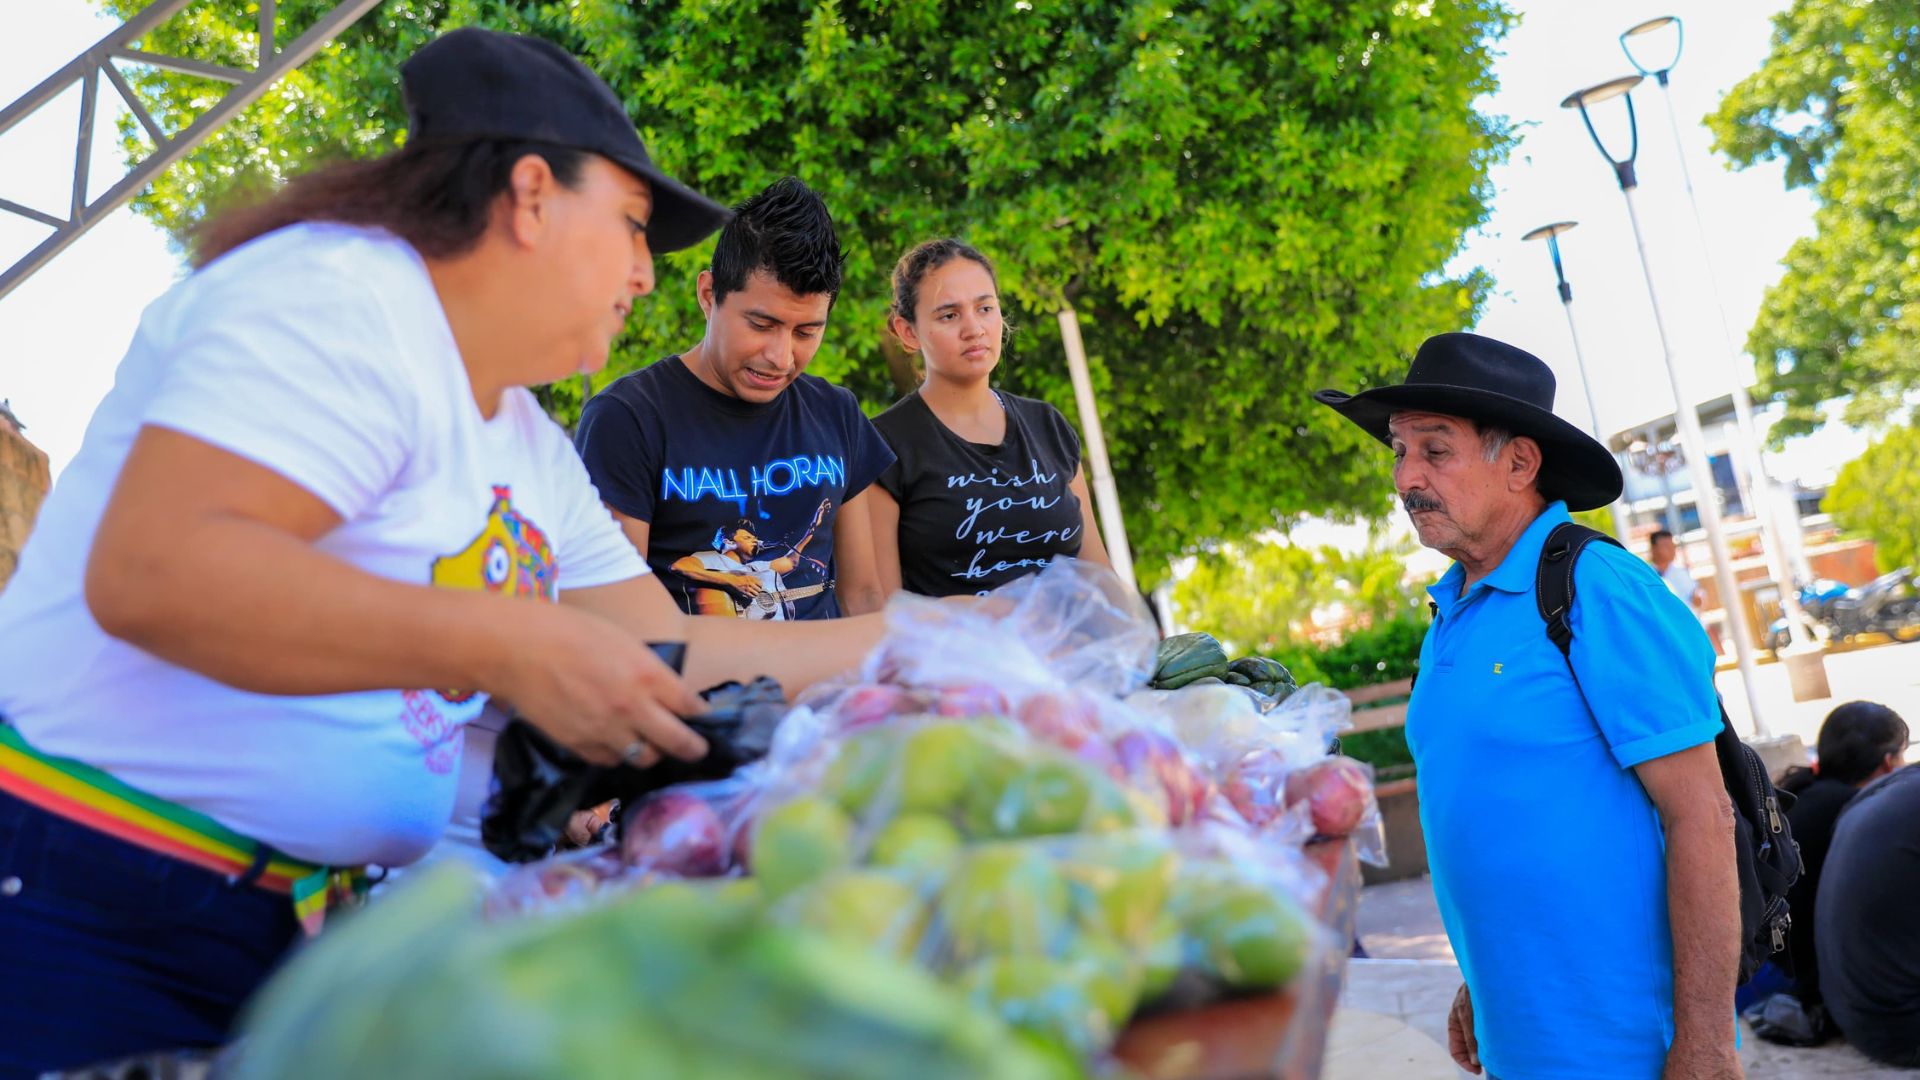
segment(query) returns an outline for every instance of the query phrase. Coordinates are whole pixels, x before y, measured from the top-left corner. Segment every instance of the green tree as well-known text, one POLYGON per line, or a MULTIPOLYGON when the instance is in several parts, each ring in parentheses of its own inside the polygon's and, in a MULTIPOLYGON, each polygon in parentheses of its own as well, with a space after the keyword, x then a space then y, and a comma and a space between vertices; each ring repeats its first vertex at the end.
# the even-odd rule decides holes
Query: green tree
MULTIPOLYGON (((1615 523, 1610 507, 1600 507, 1590 510, 1573 512, 1570 516, 1577 523, 1598 530, 1611 536, 1616 535, 1615 523)), ((1617 536, 1616 539, 1626 539, 1617 536)))
POLYGON ((1331 546, 1313 548, 1275 541, 1224 545, 1197 558, 1193 570, 1172 587, 1177 611, 1205 613, 1204 624, 1192 628, 1211 633, 1235 650, 1274 653, 1296 648, 1304 632, 1314 627, 1315 612, 1336 612, 1358 627, 1383 625, 1416 613, 1423 598, 1422 583, 1408 582, 1404 560, 1414 549, 1410 543, 1391 544, 1376 536, 1362 552, 1346 552, 1331 546))
POLYGON ((1876 559, 1882 572, 1915 564, 1920 558, 1920 425, 1910 424, 1891 430, 1840 471, 1821 504, 1841 528, 1867 536, 1875 542, 1876 559))
POLYGON ((1920 382, 1920 199, 1915 196, 1914 163, 1920 155, 1920 3, 1915 0, 1798 0, 1775 17, 1771 50, 1761 69, 1737 85, 1707 119, 1719 149, 1741 167, 1765 160, 1783 160, 1788 186, 1813 188, 1818 196, 1814 234, 1791 246, 1782 278, 1769 290, 1748 339, 1765 394, 1786 404, 1786 418, 1772 429, 1775 441, 1812 430, 1822 423, 1821 401, 1851 395, 1845 418, 1854 425, 1884 421, 1920 382))
MULTIPOLYGON (((1141 575, 1151 583, 1177 553, 1275 526, 1301 512, 1378 512, 1386 508, 1385 459, 1359 432, 1307 397, 1320 386, 1360 387, 1393 379, 1426 335, 1471 325, 1490 284, 1480 270, 1449 277, 1442 268, 1486 213, 1487 170, 1512 144, 1505 119, 1478 114, 1472 103, 1493 88, 1491 48, 1512 19, 1500 0, 1418 4, 1397 0, 1031 0, 1001 4, 848 0, 705 2, 389 0, 156 183, 136 206, 178 237, 235 189, 256 187, 320 159, 385 151, 405 139, 395 65, 434 34, 466 23, 539 34, 581 55, 625 97, 658 161, 702 190, 733 201, 792 171, 825 194, 847 241, 849 281, 815 372, 847 385, 875 410, 896 397, 884 320, 889 267, 915 241, 961 233, 997 259, 1017 335, 1004 368, 1004 386, 1052 401, 1076 417, 1053 315, 1066 302, 1078 309, 1141 575)), ((611 371, 629 370, 697 340, 701 323, 691 284, 710 247, 662 261, 658 297, 638 309, 611 371)), ((251 61, 253 5, 203 2, 153 35, 148 47, 228 64, 251 61)), ((209 87, 194 78, 149 71, 135 83, 171 131, 203 105, 209 87)), ((579 406, 578 383, 549 390, 547 406, 565 423, 579 406)), ((295 32, 314 16, 315 0, 282 0, 279 18, 295 32)), ((139 0, 101 0, 122 15, 139 0)))

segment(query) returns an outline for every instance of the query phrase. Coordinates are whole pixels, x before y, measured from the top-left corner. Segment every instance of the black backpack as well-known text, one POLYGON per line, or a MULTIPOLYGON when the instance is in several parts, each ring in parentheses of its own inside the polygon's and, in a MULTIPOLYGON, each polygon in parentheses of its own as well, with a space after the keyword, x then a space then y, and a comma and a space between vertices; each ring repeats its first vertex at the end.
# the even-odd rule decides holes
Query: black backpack
MULTIPOLYGON (((1737 872, 1739 881, 1742 946, 1739 982, 1745 985, 1761 965, 1778 955, 1780 965, 1790 966, 1786 949, 1791 922, 1786 893, 1803 871, 1799 851, 1793 839, 1785 812, 1795 797, 1775 789, 1758 754, 1739 739, 1721 705, 1722 728, 1714 741, 1720 769, 1735 815, 1737 872)), ((1562 654, 1578 688, 1569 653, 1573 633, 1567 620, 1574 597, 1573 565, 1585 546, 1596 539, 1620 546, 1613 537, 1570 521, 1559 525, 1549 534, 1538 565, 1536 591, 1538 607, 1549 637, 1562 654)))

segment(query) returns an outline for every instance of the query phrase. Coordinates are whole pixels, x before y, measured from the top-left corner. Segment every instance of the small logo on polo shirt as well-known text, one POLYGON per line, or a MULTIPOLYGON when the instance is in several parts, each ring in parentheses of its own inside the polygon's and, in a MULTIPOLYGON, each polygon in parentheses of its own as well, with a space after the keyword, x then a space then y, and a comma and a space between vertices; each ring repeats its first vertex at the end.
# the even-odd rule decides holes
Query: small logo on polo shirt
POLYGON ((1499 675, 1503 673, 1503 663, 1497 662, 1493 664, 1493 672, 1495 675, 1499 675))

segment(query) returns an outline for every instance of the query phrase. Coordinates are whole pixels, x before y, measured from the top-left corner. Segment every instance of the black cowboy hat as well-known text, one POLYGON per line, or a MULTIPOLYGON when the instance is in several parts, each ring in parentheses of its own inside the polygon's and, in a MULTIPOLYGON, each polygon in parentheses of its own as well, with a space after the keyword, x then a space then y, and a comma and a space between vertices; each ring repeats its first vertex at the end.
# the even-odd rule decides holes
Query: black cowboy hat
POLYGON ((1614 455, 1592 436, 1552 413, 1557 381, 1547 364, 1526 351, 1492 339, 1463 332, 1432 336, 1421 345, 1401 384, 1375 388, 1355 395, 1324 389, 1312 395, 1384 444, 1392 445, 1388 425, 1393 413, 1422 412, 1459 417, 1508 430, 1539 442, 1543 458, 1539 476, 1540 491, 1549 499, 1564 500, 1572 511, 1595 509, 1615 501, 1623 490, 1623 477, 1614 455))

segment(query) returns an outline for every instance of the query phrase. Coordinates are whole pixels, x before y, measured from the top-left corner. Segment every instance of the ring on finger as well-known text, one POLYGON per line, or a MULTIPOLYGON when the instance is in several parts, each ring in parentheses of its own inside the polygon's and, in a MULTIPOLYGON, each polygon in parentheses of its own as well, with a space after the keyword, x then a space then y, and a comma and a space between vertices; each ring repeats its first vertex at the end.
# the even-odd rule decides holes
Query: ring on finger
POLYGON ((646 750, 647 744, 641 740, 634 740, 622 751, 621 760, 623 764, 631 764, 646 750))

